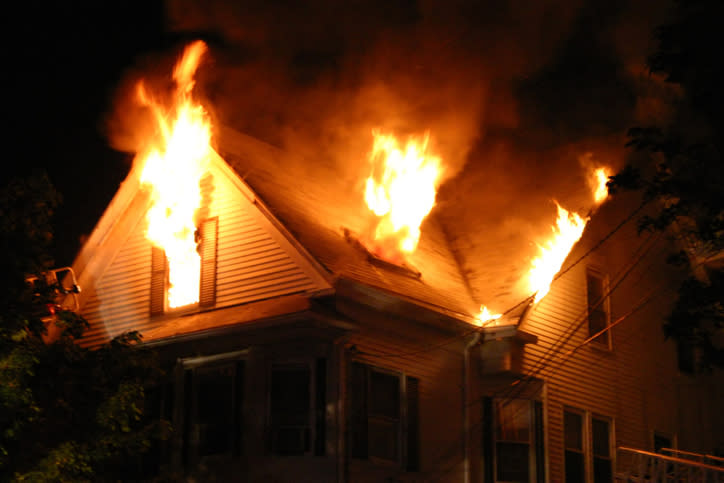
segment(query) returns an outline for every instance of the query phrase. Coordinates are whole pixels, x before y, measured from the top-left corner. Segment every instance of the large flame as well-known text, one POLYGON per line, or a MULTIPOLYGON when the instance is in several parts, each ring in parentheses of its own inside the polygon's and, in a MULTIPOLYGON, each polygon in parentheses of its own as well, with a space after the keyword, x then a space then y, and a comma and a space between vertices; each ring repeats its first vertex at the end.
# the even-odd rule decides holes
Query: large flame
POLYGON ((609 175, 608 169, 605 167, 601 167, 592 171, 591 182, 594 200, 597 205, 603 202, 607 198, 608 194, 607 183, 609 175))
POLYGON ((365 198, 368 207, 378 218, 368 248, 377 255, 388 260, 399 261, 404 255, 415 251, 420 237, 420 225, 435 204, 436 192, 442 171, 441 159, 427 152, 429 139, 429 132, 421 137, 410 138, 402 149, 394 135, 381 133, 373 130, 374 142, 369 158, 372 165, 372 173, 366 181, 365 198))
MULTIPOLYGON (((589 218, 585 218, 577 213, 567 211, 556 202, 558 213, 556 224, 552 228, 553 234, 551 238, 542 245, 539 245, 539 255, 533 259, 528 276, 529 288, 530 292, 535 294, 534 304, 543 299, 550 289, 550 285, 573 247, 581 237, 589 218)), ((600 167, 592 171, 590 181, 594 203, 594 208, 604 202, 608 195, 606 184, 608 177, 608 168, 600 167)))
POLYGON ((167 304, 169 309, 197 303, 199 299, 200 267, 200 257, 197 252, 195 214, 201 203, 199 181, 206 171, 212 151, 210 146, 211 128, 207 113, 201 105, 194 102, 191 96, 194 84, 193 76, 207 47, 201 40, 188 45, 175 68, 173 76, 176 86, 174 104, 169 110, 153 100, 142 82, 138 87, 139 101, 151 109, 157 123, 158 132, 153 140, 143 163, 141 182, 150 188, 152 203, 147 215, 148 227, 145 235, 156 246, 165 250, 168 263, 168 281, 167 304))
POLYGON ((538 256, 533 259, 529 273, 529 283, 530 291, 535 293, 534 303, 539 302, 549 291, 551 282, 560 269, 568 254, 575 244, 581 237, 588 219, 584 219, 577 213, 570 213, 556 202, 558 213, 556 225, 552 227, 553 235, 549 240, 539 247, 540 252, 538 256))

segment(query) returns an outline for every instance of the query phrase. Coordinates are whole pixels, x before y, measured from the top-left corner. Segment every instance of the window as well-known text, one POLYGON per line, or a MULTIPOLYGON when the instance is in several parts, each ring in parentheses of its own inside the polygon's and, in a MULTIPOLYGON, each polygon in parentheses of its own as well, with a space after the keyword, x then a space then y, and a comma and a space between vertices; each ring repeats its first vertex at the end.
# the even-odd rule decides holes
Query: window
MULTIPOLYGON (((607 296, 608 286, 607 277, 596 271, 589 269, 586 274, 588 317, 589 337, 592 337, 608 327, 610 323, 609 308, 609 300, 607 296)), ((610 331, 606 331, 596 337, 592 342, 606 348, 610 347, 610 331)))
MULTIPOLYGON (((495 400, 493 405, 483 403, 493 412, 493 429, 492 434, 494 442, 492 450, 494 459, 494 482, 518 482, 545 481, 544 449, 543 444, 543 413, 542 402, 519 399, 512 400, 495 400)), ((492 480, 492 472, 487 479, 492 480)))
POLYGON ((350 433, 350 445, 352 456, 384 463, 398 463, 403 465, 407 471, 419 471, 418 387, 419 379, 375 368, 355 361, 351 367, 349 395, 350 399, 349 421, 350 433))
POLYGON ((272 367, 270 386, 270 422, 272 451, 277 454, 284 455, 298 455, 308 453, 311 449, 311 393, 310 389, 311 377, 311 371, 308 364, 299 365, 276 365, 272 367))
POLYGON ((612 434, 612 419, 595 415, 567 407, 564 412, 565 477, 567 483, 575 483, 589 481, 596 483, 611 483, 613 479, 612 434))
POLYGON ((611 440, 610 421, 604 418, 592 417, 591 421, 592 443, 593 471, 593 479, 594 483, 611 483, 613 476, 613 469, 611 453, 611 440))
POLYGON ((181 411, 178 415, 182 419, 174 421, 174 426, 183 439, 182 444, 182 461, 188 466, 195 466, 200 460, 210 457, 236 456, 241 453, 241 425, 244 377, 244 361, 239 358, 242 353, 232 353, 220 355, 182 360, 177 379, 177 394, 183 396, 181 411))
POLYGON ((272 365, 270 375, 269 408, 269 432, 271 452, 283 456, 313 454, 320 456, 325 454, 325 442, 326 423, 325 419, 326 395, 326 359, 320 358, 313 363, 309 362, 277 364, 272 365))
MULTIPOLYGON (((197 249, 201 257, 200 266, 200 276, 199 307, 211 307, 215 305, 216 271, 217 247, 218 217, 205 220, 198 229, 198 245, 197 249)), ((164 314, 167 310, 168 266, 165 251, 153 245, 151 257, 150 311, 151 316, 164 314)))
POLYGON ((663 433, 658 431, 654 431, 653 440, 653 446, 654 452, 659 453, 663 453, 662 449, 670 449, 674 448, 673 443, 672 437, 663 433))
POLYGON ((567 483, 581 483, 585 482, 585 471, 584 428, 584 418, 582 413, 564 410, 564 435, 565 457, 565 479, 567 483))

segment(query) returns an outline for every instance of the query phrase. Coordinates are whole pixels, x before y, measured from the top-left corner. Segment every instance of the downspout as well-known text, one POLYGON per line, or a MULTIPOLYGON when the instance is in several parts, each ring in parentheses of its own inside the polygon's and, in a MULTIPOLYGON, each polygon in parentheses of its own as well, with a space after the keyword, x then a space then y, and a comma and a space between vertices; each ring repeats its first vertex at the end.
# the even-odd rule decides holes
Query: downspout
POLYGON ((335 416, 336 418, 335 425, 337 429, 336 434, 336 475, 338 483, 344 483, 348 481, 348 461, 349 453, 347 437, 348 428, 347 425, 346 402, 348 360, 346 350, 346 345, 349 340, 349 336, 345 335, 333 341, 333 350, 337 372, 337 400, 335 404, 335 416))
POLYGON ((465 347, 464 351, 463 380, 463 424, 464 430, 463 434, 464 450, 464 483, 470 483, 471 479, 470 462, 471 457, 470 452, 471 428, 472 426, 471 421, 469 397, 472 381, 471 373, 469 365, 470 359, 470 352, 480 341, 481 332, 477 331, 465 347))

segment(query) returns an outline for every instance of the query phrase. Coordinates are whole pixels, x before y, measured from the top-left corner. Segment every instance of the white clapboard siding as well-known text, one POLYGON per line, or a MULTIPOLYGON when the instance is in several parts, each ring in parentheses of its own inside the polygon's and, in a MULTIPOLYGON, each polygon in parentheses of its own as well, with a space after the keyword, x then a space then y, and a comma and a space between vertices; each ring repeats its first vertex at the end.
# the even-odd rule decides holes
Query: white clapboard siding
MULTIPOLYGON (((217 309, 280 296, 320 289, 320 275, 311 272, 310 266, 284 237, 240 190, 236 181, 228 177, 228 173, 214 168, 202 183, 202 196, 206 204, 200 212, 204 218, 218 218, 215 292, 215 305, 208 309, 217 309)), ((170 322, 172 314, 150 317, 151 261, 152 246, 145 238, 145 216, 138 216, 139 220, 125 240, 111 240, 119 247, 105 270, 94 282, 94 287, 84 287, 84 301, 81 311, 92 327, 84 337, 84 345, 95 345, 123 332, 131 330, 145 331, 170 322)))
MULTIPOLYGON (((593 342, 579 348, 588 337, 586 271, 589 265, 609 276, 611 285, 636 259, 631 253, 643 240, 631 234, 632 226, 611 239, 608 244, 574 267, 553 284, 550 292, 529 314, 521 328, 539 337, 537 343, 526 345, 522 370, 545 380, 547 389, 547 438, 550 481, 564 481, 564 467, 563 412, 566 406, 584 411, 588 416, 595 415, 611 418, 614 424, 613 446, 627 446, 650 449, 653 430, 666 427, 676 403, 674 399, 676 391, 672 381, 676 374, 675 358, 670 344, 664 344, 661 327, 667 304, 660 301, 629 317, 611 331, 611 351, 593 342), (537 369, 552 354, 556 354, 544 363, 545 369, 537 369), (567 354, 578 347, 572 355, 567 354)), ((651 271, 655 260, 662 260, 665 247, 655 246, 633 268, 620 286, 613 291, 610 300, 611 321, 627 314, 650 288, 658 285, 657 275, 651 271)), ((568 263, 585 252, 585 243, 573 251, 568 263)))

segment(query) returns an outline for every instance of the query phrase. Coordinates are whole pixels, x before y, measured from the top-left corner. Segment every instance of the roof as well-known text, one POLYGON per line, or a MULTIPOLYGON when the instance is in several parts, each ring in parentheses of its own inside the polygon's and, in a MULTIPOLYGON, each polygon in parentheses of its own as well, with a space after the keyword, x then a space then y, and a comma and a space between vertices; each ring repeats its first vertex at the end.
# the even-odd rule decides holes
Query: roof
POLYGON ((270 145, 228 128, 220 128, 218 152, 261 199, 268 209, 312 256, 337 280, 351 280, 406 299, 424 307, 468 320, 477 313, 479 306, 473 298, 455 254, 451 249, 447 234, 433 213, 423 223, 421 238, 416 252, 408 257, 408 262, 420 274, 373 260, 367 252, 345 234, 363 233, 370 228, 374 218, 364 204, 362 193, 362 179, 348 179, 336 173, 332 165, 320 160, 309 160, 270 145))

